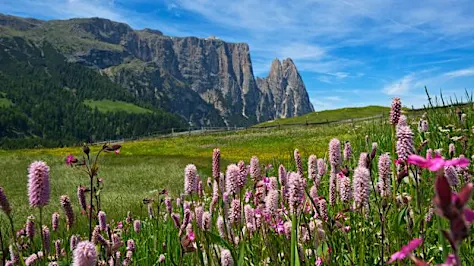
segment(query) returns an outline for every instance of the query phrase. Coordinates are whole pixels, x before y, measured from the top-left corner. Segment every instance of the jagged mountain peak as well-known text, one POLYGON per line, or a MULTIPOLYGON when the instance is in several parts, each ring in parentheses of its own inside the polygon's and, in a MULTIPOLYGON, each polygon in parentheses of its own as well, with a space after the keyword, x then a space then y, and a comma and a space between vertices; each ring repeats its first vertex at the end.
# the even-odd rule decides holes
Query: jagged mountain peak
MULTIPOLYGON (((128 89, 142 100, 179 115, 185 119, 192 125, 211 125, 246 126, 276 118, 297 116, 313 110, 302 80, 293 61, 288 58, 281 61, 275 58, 268 77, 262 79, 254 77, 249 45, 245 43, 230 43, 213 36, 206 38, 165 36, 161 31, 149 29, 135 30, 126 24, 101 18, 77 18, 77 19, 45 21, 35 28, 22 27, 22 36, 40 44, 44 41, 49 42, 70 61, 94 68, 109 76, 113 81, 128 89)), ((5 34, 14 34, 13 30, 5 34)), ((23 18, 16 18, 20 23, 23 18)))

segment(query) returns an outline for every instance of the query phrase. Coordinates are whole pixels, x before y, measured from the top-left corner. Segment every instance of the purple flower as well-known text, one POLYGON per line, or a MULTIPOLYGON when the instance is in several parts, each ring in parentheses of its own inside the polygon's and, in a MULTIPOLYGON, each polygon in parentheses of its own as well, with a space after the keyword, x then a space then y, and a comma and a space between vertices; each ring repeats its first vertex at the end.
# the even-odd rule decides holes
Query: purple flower
POLYGON ((234 266, 234 262, 231 253, 228 249, 223 249, 221 252, 221 265, 224 266, 234 266))
POLYGON ((197 171, 196 166, 192 164, 188 164, 185 169, 185 173, 184 190, 186 194, 190 195, 197 191, 197 181, 198 183, 197 176, 197 171))
POLYGON ((134 224, 134 231, 137 233, 139 233, 141 229, 141 224, 140 220, 135 220, 133 226, 134 224))
POLYGON ((334 206, 336 203, 336 197, 337 183, 336 174, 333 168, 331 171, 329 183, 329 202, 331 206, 334 206))
POLYGON ((33 239, 35 234, 35 225, 34 220, 35 220, 34 216, 29 216, 27 219, 26 225, 25 227, 26 235, 31 239, 33 239))
POLYGON ((12 209, 11 208, 8 200, 6 196, 2 187, 0 187, 0 208, 8 217, 10 214, 12 209))
POLYGON ((405 116, 401 116, 399 120, 399 124, 397 125, 396 132, 397 141, 396 146, 396 150, 398 157, 398 159, 403 161, 407 160, 408 156, 414 153, 414 143, 413 138, 414 134, 413 133, 408 125, 406 125, 406 118, 405 116))
POLYGON ((59 224, 59 213, 56 212, 52 214, 52 228, 54 232, 56 232, 58 228, 59 224))
POLYGON ((78 159, 74 157, 75 156, 71 154, 67 156, 65 161, 66 165, 71 166, 72 168, 73 164, 74 164, 78 162, 78 159))
POLYGON ((297 170, 297 173, 301 175, 302 177, 303 175, 303 170, 301 158, 300 154, 297 148, 296 150, 295 148, 294 153, 294 157, 297 170))
POLYGON ((383 154, 379 157, 378 166, 379 181, 378 182, 380 193, 382 197, 389 197, 391 193, 390 178, 391 174, 391 170, 390 168, 391 164, 390 157, 387 153, 383 154))
POLYGON ((216 224, 217 230, 218 228, 219 235, 221 238, 225 238, 226 236, 225 229, 225 225, 224 220, 222 216, 219 216, 217 219, 216 224))
POLYGON ((88 241, 84 241, 79 243, 73 253, 73 266, 90 266, 95 265, 97 258, 97 252, 94 244, 88 241))
POLYGON ((50 238, 50 232, 47 226, 43 225, 42 229, 43 239, 43 245, 47 254, 51 253, 50 252, 51 243, 50 238))
POLYGON ((248 203, 252 197, 253 196, 252 191, 247 191, 245 194, 245 202, 248 203))
POLYGON ((368 166, 368 154, 365 152, 361 152, 363 153, 360 153, 358 164, 359 167, 363 167, 367 168, 368 166))
POLYGON ((207 231, 209 231, 211 227, 211 215, 209 211, 205 211, 202 216, 202 221, 201 226, 202 230, 207 231))
POLYGON ((364 167, 357 167, 354 171, 353 184, 354 200, 358 207, 363 207, 367 205, 368 204, 370 189, 370 173, 368 169, 364 167))
POLYGON ((449 154, 451 158, 455 155, 455 145, 452 143, 450 143, 449 146, 449 154))
POLYGON ((98 216, 98 220, 100 229, 103 233, 106 229, 107 224, 106 221, 106 213, 103 211, 99 211, 98 216))
POLYGON ((240 200, 238 199, 234 199, 231 203, 229 213, 229 223, 232 224, 238 224, 240 223, 241 215, 241 209, 240 200))
POLYGON ((28 190, 29 202, 31 207, 43 207, 49 203, 50 195, 49 170, 49 168, 45 162, 40 161, 36 161, 29 165, 28 173, 28 190))
POLYGON ((450 160, 446 160, 440 156, 436 156, 433 158, 427 159, 429 158, 424 158, 420 156, 412 154, 412 155, 408 156, 408 158, 407 162, 411 164, 416 165, 422 168, 426 168, 430 170, 431 171, 437 171, 443 167, 451 166, 466 167, 470 164, 469 159, 465 158, 455 158, 450 160))
POLYGON ((332 168, 336 168, 340 166, 341 164, 341 147, 340 142, 338 139, 334 138, 330 141, 329 146, 329 160, 332 168))
POLYGON ((346 141, 344 145, 344 149, 343 153, 344 161, 349 161, 351 157, 352 153, 352 150, 351 145, 349 141, 346 141))
POLYGON ((70 238, 70 250, 72 251, 76 248, 79 241, 80 241, 80 237, 75 235, 72 235, 70 238))
POLYGON ((277 190, 273 189, 267 193, 265 200, 265 202, 266 210, 269 215, 275 215, 279 205, 279 194, 277 190))
POLYGON ((313 154, 309 156, 308 161, 308 178, 312 180, 314 181, 312 182, 316 182, 318 177, 317 161, 317 157, 313 154))
POLYGON ((129 239, 128 241, 127 239, 127 251, 132 251, 133 253, 136 249, 136 246, 134 241, 133 239, 129 239))
POLYGON ((390 264, 398 260, 402 260, 406 258, 407 256, 411 255, 412 251, 416 249, 423 241, 423 239, 419 238, 417 238, 412 240, 406 245, 401 247, 400 251, 399 251, 393 254, 388 262, 388 264, 390 264))
POLYGON ((74 214, 69 197, 66 195, 62 195, 60 198, 60 203, 65 213, 66 217, 66 222, 69 228, 73 225, 75 218, 74 219, 74 214))
POLYGON ((261 172, 258 158, 257 156, 253 156, 251 159, 250 164, 250 175, 253 181, 258 180, 259 180, 261 175, 261 172))
POLYGON ((195 235, 193 231, 189 231, 191 232, 188 232, 186 236, 187 236, 187 237, 190 241, 194 241, 195 239, 195 235))
POLYGON ((158 261, 158 263, 163 263, 165 260, 166 259, 164 254, 160 254, 158 261))
POLYGON ((240 188, 244 186, 241 184, 241 178, 240 171, 239 167, 235 164, 232 164, 227 166, 226 177, 226 192, 230 194, 239 194, 240 192, 240 188))
POLYGON ((217 180, 219 178, 220 170, 220 158, 221 154, 219 148, 218 150, 217 148, 213 150, 212 163, 212 173, 214 180, 217 180))
POLYGON ((340 188, 339 189, 340 194, 341 198, 341 201, 348 204, 352 197, 352 191, 350 178, 346 176, 342 175, 342 176, 339 181, 340 188))
POLYGON ((77 191, 77 195, 78 199, 81 209, 85 212, 87 210, 86 197, 85 195, 86 189, 85 187, 81 185, 82 186, 78 186, 77 191))
POLYGON ((301 201, 303 194, 303 185, 301 180, 301 176, 299 174, 292 172, 289 177, 288 182, 289 192, 288 190, 289 196, 289 200, 290 212, 295 215, 301 203, 301 201))
POLYGON ((396 125, 398 124, 401 113, 401 103, 400 98, 394 98, 392 102, 390 114, 390 122, 392 125, 396 125))
POLYGON ((285 232, 284 224, 282 220, 279 220, 275 225, 275 231, 279 234, 284 234, 285 232))

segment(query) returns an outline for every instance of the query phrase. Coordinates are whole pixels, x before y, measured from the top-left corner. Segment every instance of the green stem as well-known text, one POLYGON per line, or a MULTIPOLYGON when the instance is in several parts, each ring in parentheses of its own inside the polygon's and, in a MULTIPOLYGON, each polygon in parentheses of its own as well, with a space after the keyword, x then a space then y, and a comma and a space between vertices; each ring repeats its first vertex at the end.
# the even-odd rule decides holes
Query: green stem
POLYGON ((441 217, 437 216, 436 217, 438 226, 439 240, 441 242, 443 254, 443 259, 447 258, 448 254, 448 249, 446 241, 442 232, 442 228, 441 217))
POLYGON ((292 219, 291 238, 291 250, 290 265, 293 266, 295 265, 295 255, 297 246, 296 245, 296 234, 297 226, 296 215, 294 214, 292 214, 292 219))
POLYGON ((38 225, 41 238, 41 246, 43 251, 45 255, 43 258, 43 263, 44 261, 44 259, 47 258, 48 254, 47 255, 45 245, 43 232, 42 228, 43 214, 42 207, 39 207, 39 221, 38 225))

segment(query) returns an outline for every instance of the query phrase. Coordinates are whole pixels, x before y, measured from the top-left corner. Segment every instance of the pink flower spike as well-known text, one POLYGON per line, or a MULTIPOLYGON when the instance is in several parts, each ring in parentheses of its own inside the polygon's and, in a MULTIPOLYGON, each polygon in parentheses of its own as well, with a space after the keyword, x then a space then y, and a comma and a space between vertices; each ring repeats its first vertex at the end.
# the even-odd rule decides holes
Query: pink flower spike
POLYGON ((119 154, 120 153, 120 149, 118 149, 114 151, 116 153, 114 154, 119 154))
POLYGON ((465 210, 464 208, 464 212, 465 220, 469 223, 470 223, 474 222, 474 211, 470 209, 466 208, 465 210))
POLYGON ((390 264, 397 260, 402 260, 405 258, 423 242, 423 239, 419 238, 417 238, 412 240, 408 243, 408 244, 404 246, 397 252, 393 254, 388 262, 388 264, 390 264))

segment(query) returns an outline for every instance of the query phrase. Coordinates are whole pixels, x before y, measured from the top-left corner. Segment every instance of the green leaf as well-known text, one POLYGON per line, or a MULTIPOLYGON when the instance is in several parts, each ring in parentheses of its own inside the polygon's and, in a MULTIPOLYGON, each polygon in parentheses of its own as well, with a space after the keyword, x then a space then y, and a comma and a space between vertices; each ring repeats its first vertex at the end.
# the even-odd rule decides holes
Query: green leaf
POLYGON ((244 258, 245 250, 245 246, 244 242, 241 242, 240 246, 239 255, 239 259, 237 265, 239 266, 244 265, 244 258))
POLYGON ((296 253, 295 260, 295 266, 299 266, 301 265, 299 257, 298 247, 297 246, 293 247, 295 248, 295 255, 296 253))
POLYGON ((398 221, 397 225, 399 226, 405 223, 404 217, 405 217, 408 207, 406 207, 399 212, 397 223, 398 221))
POLYGON ((215 234, 211 232, 205 232, 209 238, 209 239, 212 243, 217 244, 223 246, 231 252, 232 256, 234 261, 238 261, 236 260, 236 256, 232 246, 225 240, 218 235, 215 234))

